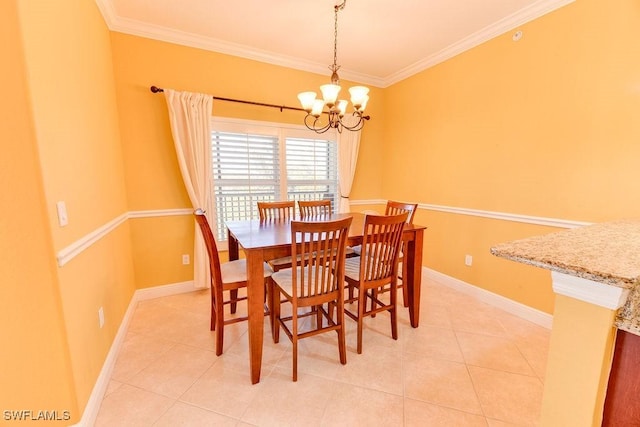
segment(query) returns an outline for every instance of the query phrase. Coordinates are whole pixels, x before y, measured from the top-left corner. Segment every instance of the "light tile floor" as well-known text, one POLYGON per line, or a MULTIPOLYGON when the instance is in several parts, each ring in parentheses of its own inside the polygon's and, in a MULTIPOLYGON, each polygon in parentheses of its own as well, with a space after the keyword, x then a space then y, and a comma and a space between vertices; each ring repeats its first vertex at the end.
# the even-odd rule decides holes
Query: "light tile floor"
POLYGON ((401 308, 399 314, 399 340, 391 340, 388 314, 381 314, 365 321, 363 352, 360 356, 355 351, 355 323, 347 318, 347 365, 339 364, 336 334, 330 333, 301 340, 299 347, 299 376, 297 384, 291 381, 291 345, 285 334, 281 334, 280 344, 273 344, 266 319, 261 383, 251 386, 249 374, 247 324, 243 322, 225 327, 224 355, 215 357, 213 333, 209 331, 209 291, 200 291, 143 301, 138 304, 116 363, 95 426, 335 426, 535 426, 539 417, 550 331, 491 306, 424 277, 419 328, 410 328, 407 309, 401 308))

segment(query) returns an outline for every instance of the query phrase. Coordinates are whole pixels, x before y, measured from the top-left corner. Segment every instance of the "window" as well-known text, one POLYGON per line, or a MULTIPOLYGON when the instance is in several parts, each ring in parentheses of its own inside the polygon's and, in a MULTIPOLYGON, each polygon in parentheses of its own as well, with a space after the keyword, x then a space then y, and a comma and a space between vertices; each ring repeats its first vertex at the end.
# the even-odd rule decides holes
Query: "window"
POLYGON ((309 200, 332 199, 332 208, 336 206, 338 189, 337 166, 337 145, 335 141, 327 140, 292 138, 286 138, 286 169, 287 195, 289 200, 309 200))
POLYGON ((269 124, 236 120, 213 118, 212 123, 211 148, 213 183, 213 189, 217 214, 217 221, 215 229, 216 238, 221 241, 226 240, 225 221, 258 218, 257 201, 298 200, 310 200, 331 199, 335 210, 338 198, 337 147, 335 139, 328 138, 325 133, 319 140, 317 133, 291 125, 269 124))

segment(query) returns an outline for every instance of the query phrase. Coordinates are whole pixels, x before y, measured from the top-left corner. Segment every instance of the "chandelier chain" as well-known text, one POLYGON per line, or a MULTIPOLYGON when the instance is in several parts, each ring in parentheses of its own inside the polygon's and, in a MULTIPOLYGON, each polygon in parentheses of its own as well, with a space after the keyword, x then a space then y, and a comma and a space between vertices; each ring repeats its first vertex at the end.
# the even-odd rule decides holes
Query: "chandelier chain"
POLYGON ((334 50, 333 67, 333 71, 337 71, 335 69, 337 65, 337 48, 338 26, 338 15, 339 5, 334 6, 334 50))
POLYGON ((340 4, 336 4, 334 7, 334 53, 333 64, 328 68, 333 72, 332 79, 332 83, 337 84, 339 79, 337 75, 337 71, 339 70, 340 66, 337 65, 337 49, 338 27, 338 11, 344 9, 346 4, 346 0, 345 0, 340 4))

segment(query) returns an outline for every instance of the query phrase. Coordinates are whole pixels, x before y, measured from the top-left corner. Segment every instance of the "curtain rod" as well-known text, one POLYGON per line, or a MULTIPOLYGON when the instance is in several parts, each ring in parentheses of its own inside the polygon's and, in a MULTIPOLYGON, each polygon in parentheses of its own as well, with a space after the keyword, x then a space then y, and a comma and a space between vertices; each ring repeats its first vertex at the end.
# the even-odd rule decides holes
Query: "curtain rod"
MULTIPOLYGON (((278 105, 248 101, 228 98, 212 96, 214 100, 233 102, 261 106, 279 109, 281 113, 285 109, 299 111, 305 111, 304 109, 295 107, 291 107, 282 105, 278 105)), ((155 93, 159 93, 164 92, 164 89, 158 87, 154 85, 150 87, 151 92, 155 93)))

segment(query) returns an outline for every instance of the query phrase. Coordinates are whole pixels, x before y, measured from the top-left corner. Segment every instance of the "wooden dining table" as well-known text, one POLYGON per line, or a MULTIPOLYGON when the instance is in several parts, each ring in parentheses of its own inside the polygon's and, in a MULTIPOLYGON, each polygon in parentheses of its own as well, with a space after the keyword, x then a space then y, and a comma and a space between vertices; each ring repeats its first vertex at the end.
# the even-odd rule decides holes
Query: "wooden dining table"
MULTIPOLYGON (((291 219, 265 221, 255 220, 225 221, 228 233, 229 260, 239 259, 240 247, 245 252, 247 270, 248 329, 251 377, 252 385, 260 382, 264 328, 264 301, 265 295, 263 269, 263 262, 269 260, 291 255, 291 219)), ((406 275, 402 280, 408 294, 410 323, 415 329, 419 323, 422 256, 424 225, 406 224, 403 235, 404 246, 403 253, 406 275)), ((302 221, 336 220, 348 217, 353 218, 349 231, 348 246, 361 244, 364 232, 365 213, 344 213, 319 217, 293 218, 302 221)))

